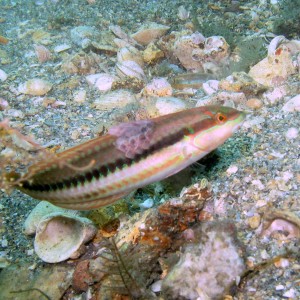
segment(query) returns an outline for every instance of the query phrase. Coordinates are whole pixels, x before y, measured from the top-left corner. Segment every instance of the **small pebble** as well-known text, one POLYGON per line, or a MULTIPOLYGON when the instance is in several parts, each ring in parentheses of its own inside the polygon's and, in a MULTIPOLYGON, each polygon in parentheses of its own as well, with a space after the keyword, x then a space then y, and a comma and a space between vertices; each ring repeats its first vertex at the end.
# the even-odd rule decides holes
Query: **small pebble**
POLYGON ((1 68, 0 71, 0 81, 2 81, 2 82, 6 80, 8 76, 1 68))
POLYGON ((233 165, 229 167, 226 171, 227 174, 230 175, 234 174, 238 171, 238 167, 235 165, 233 165))
POLYGON ((184 230, 182 234, 185 240, 189 241, 193 241, 195 239, 195 235, 193 230, 190 228, 186 229, 185 232, 184 230))
POLYGON ((296 299, 296 295, 297 297, 295 289, 291 288, 290 290, 286 291, 283 295, 283 297, 287 298, 296 299))
POLYGON ((1 245, 4 249, 5 248, 8 246, 8 241, 5 239, 3 239, 1 243, 1 245))
POLYGON ((35 263, 33 264, 27 268, 29 269, 27 270, 35 270, 37 266, 37 264, 35 263))
POLYGON ((289 171, 285 171, 284 173, 283 171, 282 179, 286 182, 287 182, 294 177, 293 173, 289 171))
POLYGON ((298 132, 299 132, 297 128, 291 127, 293 128, 289 128, 286 133, 286 135, 285 135, 287 139, 291 140, 297 138, 298 134, 298 132))
POLYGON ((4 109, 8 108, 9 104, 8 103, 5 99, 1 98, 0 99, 0 112, 2 110, 6 110, 4 109))
POLYGON ((261 219, 260 215, 255 215, 251 217, 247 220, 249 225, 251 229, 255 229, 259 227, 261 219))
POLYGON ((34 254, 34 249, 30 249, 28 250, 27 251, 27 255, 31 256, 32 255, 34 254))
POLYGON ((60 44, 62 45, 58 45, 54 47, 54 52, 59 53, 70 49, 71 47, 70 45, 64 44, 60 44))
POLYGON ((252 184, 258 188, 260 190, 264 190, 265 188, 265 187, 259 179, 255 180, 254 181, 253 179, 252 184))
POLYGON ((71 139, 73 140, 77 140, 79 138, 80 134, 77 130, 76 130, 72 132, 71 135, 71 139))
POLYGON ((277 260, 274 263, 275 267, 280 268, 287 268, 289 265, 289 260, 285 258, 281 258, 277 260))
POLYGON ((293 112, 300 111, 300 94, 296 96, 289 100, 282 108, 283 111, 288 112, 293 112))
POLYGON ((155 282, 150 286, 152 287, 150 287, 153 292, 159 292, 161 291, 162 281, 163 280, 159 280, 155 282))
POLYGON ((261 258, 267 260, 265 259, 270 259, 270 256, 265 249, 263 250, 262 250, 260 254, 261 254, 261 258))
POLYGON ((263 200, 258 200, 256 203, 256 207, 262 207, 266 205, 267 205, 267 201, 263 200))
POLYGON ((278 285, 274 288, 277 290, 283 290, 285 287, 284 286, 280 284, 281 285, 278 285))
POLYGON ((150 199, 145 200, 143 203, 139 204, 139 206, 142 210, 151 208, 152 207, 154 203, 153 199, 149 198, 150 199))
POLYGON ((78 90, 80 91, 76 91, 74 94, 74 102, 80 103, 84 103, 86 99, 86 91, 84 90, 78 90))
POLYGON ((259 99, 255 98, 250 98, 252 99, 249 99, 246 103, 247 106, 252 109, 259 109, 263 106, 263 102, 259 99))

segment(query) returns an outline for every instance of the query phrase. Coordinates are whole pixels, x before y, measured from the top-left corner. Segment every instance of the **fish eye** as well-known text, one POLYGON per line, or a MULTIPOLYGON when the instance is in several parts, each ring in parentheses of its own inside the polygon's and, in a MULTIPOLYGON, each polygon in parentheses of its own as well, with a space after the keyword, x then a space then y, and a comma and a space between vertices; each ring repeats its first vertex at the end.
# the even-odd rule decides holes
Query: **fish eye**
POLYGON ((227 121, 227 117, 223 114, 221 113, 217 113, 215 116, 216 121, 220 124, 222 124, 227 121))

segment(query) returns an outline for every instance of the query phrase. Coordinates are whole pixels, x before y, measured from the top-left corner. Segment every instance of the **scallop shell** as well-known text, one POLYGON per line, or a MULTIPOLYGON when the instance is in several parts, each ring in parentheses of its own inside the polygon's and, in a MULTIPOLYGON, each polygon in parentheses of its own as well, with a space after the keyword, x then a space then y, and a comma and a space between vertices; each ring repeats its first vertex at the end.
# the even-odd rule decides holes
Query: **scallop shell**
POLYGON ((178 13, 177 15, 180 20, 186 20, 190 17, 190 13, 182 4, 178 9, 178 13))
POLYGON ((145 24, 141 26, 137 32, 132 35, 132 38, 139 43, 146 46, 147 45, 151 42, 159 38, 165 34, 170 28, 171 27, 164 25, 155 23, 151 23, 145 24))
POLYGON ((116 68, 116 70, 119 76, 124 78, 125 77, 133 77, 137 78, 141 80, 145 80, 146 78, 145 74, 143 70, 140 66, 139 64, 134 61, 126 60, 128 61, 125 61, 117 63, 116 68))
POLYGON ((26 81, 26 82, 19 85, 18 90, 21 93, 36 96, 40 96, 44 95, 52 89, 52 84, 45 80, 36 78, 26 81))
POLYGON ((117 55, 118 62, 121 63, 125 61, 134 61, 142 67, 144 66, 144 63, 143 58, 139 50, 132 46, 127 46, 119 49, 117 55))
POLYGON ((34 248, 37 255, 44 261, 50 263, 55 263, 63 261, 69 258, 77 258, 81 253, 81 247, 95 236, 97 229, 89 219, 61 212, 56 212, 47 215, 38 223, 34 244, 34 248))
MULTIPOLYGON (((66 210, 67 209, 60 208, 46 201, 42 201, 38 203, 38 204, 30 213, 27 217, 24 224, 24 233, 27 235, 31 235, 35 234, 38 225, 42 218, 51 213, 58 212, 65 212, 66 210)), ((74 215, 79 213, 77 211, 73 211, 74 215)))
POLYGON ((42 45, 35 44, 34 47, 36 56, 37 56, 39 62, 42 63, 43 63, 51 59, 51 51, 50 53, 49 49, 42 45))
POLYGON ((99 74, 94 74, 86 76, 86 79, 89 84, 94 86, 99 90, 103 92, 105 92, 110 90, 114 81, 116 81, 116 77, 112 75, 104 73, 97 73, 99 74))

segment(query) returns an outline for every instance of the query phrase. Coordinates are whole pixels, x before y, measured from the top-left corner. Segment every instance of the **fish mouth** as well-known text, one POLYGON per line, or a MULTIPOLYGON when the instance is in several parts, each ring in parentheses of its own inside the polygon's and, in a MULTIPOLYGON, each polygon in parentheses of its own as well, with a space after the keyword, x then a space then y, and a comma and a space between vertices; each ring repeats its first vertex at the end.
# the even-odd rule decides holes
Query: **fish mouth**
POLYGON ((232 132, 233 133, 234 133, 239 130, 242 126, 246 118, 247 114, 248 113, 242 112, 241 111, 239 116, 236 120, 237 123, 234 127, 233 125, 232 132))

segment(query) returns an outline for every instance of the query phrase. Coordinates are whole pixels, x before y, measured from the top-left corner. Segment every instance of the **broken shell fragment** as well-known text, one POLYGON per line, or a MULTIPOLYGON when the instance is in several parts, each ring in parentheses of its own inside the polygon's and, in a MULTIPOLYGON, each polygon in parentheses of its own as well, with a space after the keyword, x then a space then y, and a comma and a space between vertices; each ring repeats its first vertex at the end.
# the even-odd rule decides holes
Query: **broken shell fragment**
POLYGON ((282 108, 283 111, 288 112, 293 112, 300 111, 300 95, 298 95, 292 98, 288 101, 285 104, 282 108))
POLYGON ((50 53, 49 49, 42 45, 36 44, 34 46, 35 53, 39 62, 42 63, 43 63, 51 59, 51 51, 50 53))
POLYGON ((268 56, 275 55, 275 52, 278 47, 282 44, 286 42, 288 42, 288 41, 284 36, 280 35, 281 36, 277 36, 272 39, 268 47, 268 56))
POLYGON ((103 73, 97 73, 99 74, 94 74, 86 76, 86 79, 89 84, 94 86, 99 90, 103 92, 109 91, 111 89, 113 82, 115 82, 117 80, 115 76, 109 74, 103 73))
POLYGON ((142 67, 143 67, 144 63, 142 55, 139 50, 138 51, 135 47, 128 45, 130 46, 123 47, 118 50, 117 57, 118 62, 121 63, 125 61, 134 61, 142 67))
POLYGON ((145 74, 143 70, 140 66, 139 64, 134 61, 127 60, 129 61, 125 61, 117 63, 116 68, 116 70, 119 76, 123 78, 126 77, 133 77, 137 78, 141 80, 145 80, 146 78, 145 74))
POLYGON ((1 68, 0 71, 0 81, 2 81, 2 82, 6 80, 8 76, 5 71, 4 72, 1 68))
POLYGON ((178 9, 178 13, 177 15, 180 20, 186 20, 190 17, 190 13, 182 4, 178 9))
POLYGON ((151 42, 159 38, 165 34, 170 28, 171 27, 163 25, 152 22, 141 26, 137 32, 132 35, 132 38, 139 43, 143 45, 147 45, 151 42))
POLYGON ((134 94, 126 90, 118 90, 116 91, 110 92, 106 94, 95 100, 94 105, 95 109, 97 109, 105 111, 110 111, 114 109, 123 109, 128 105, 132 105, 138 102, 134 94))
POLYGON ((96 233, 96 228, 89 219, 76 216, 72 216, 65 213, 58 212, 49 214, 42 219, 38 225, 35 238, 34 247, 36 254, 44 261, 50 263, 55 263, 63 261, 71 257, 74 258, 82 253, 82 249, 83 245, 94 237, 96 233))
POLYGON ((185 102, 178 98, 172 97, 161 97, 157 99, 156 104, 155 106, 158 111, 159 115, 164 115, 172 113, 186 109, 186 105, 185 102))
POLYGON ((272 210, 267 212, 264 216, 261 230, 261 234, 265 236, 271 236, 277 233, 281 233, 280 239, 287 239, 300 238, 300 218, 292 212, 285 210, 272 210))
POLYGON ((44 95, 52 89, 52 84, 45 80, 36 78, 26 81, 26 82, 19 85, 18 90, 21 93, 36 96, 40 96, 44 95))
POLYGON ((171 96, 172 94, 172 88, 168 81, 164 78, 154 78, 151 82, 147 84, 143 91, 145 95, 152 96, 158 96, 162 97, 167 96, 171 96))
POLYGON ((152 64, 156 62, 160 59, 164 57, 164 52, 157 47, 152 41, 146 48, 143 52, 143 60, 148 64, 152 64))

